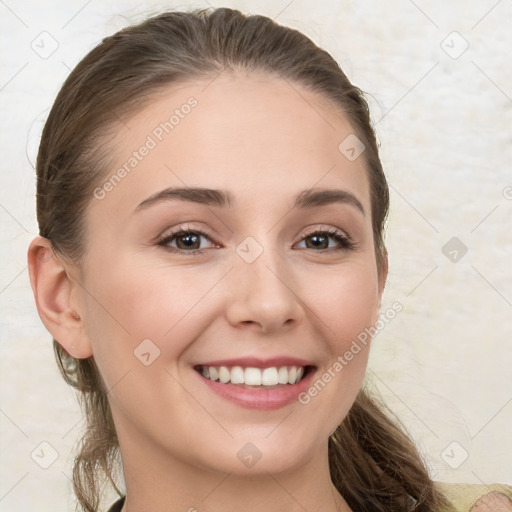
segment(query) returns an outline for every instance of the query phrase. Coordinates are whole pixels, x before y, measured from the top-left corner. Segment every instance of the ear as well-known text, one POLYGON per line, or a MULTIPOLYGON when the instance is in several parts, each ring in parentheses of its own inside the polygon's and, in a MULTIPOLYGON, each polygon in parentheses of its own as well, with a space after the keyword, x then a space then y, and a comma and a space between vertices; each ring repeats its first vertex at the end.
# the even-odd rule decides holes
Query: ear
POLYGON ((383 292, 386 284, 388 273, 388 266, 389 264, 388 259, 388 255, 387 250, 383 252, 381 264, 379 270, 378 286, 380 299, 382 299, 383 292))
POLYGON ((78 359, 90 357, 92 353, 92 347, 84 330, 79 303, 73 303, 78 284, 72 279, 69 271, 53 250, 51 243, 48 239, 39 236, 33 239, 28 250, 28 266, 30 281, 39 315, 46 328, 66 351, 73 357, 78 359))
POLYGON ((378 281, 377 286, 377 298, 378 298, 375 309, 374 314, 375 315, 373 321, 375 325, 378 320, 380 316, 382 304, 382 299, 388 273, 388 256, 387 251, 384 251, 381 258, 380 265, 377 269, 378 273, 377 277, 378 281))

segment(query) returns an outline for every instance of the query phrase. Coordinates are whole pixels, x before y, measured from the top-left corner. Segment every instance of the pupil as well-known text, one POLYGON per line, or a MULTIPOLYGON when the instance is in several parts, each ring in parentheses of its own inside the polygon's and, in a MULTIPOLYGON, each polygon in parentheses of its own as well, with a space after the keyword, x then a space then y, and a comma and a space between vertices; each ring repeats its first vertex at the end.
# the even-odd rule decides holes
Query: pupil
POLYGON ((323 236, 314 235, 310 237, 310 238, 313 243, 313 247, 317 247, 322 246, 322 248, 326 248, 325 243, 327 237, 323 236))
POLYGON ((180 240, 184 241, 184 244, 186 248, 190 248, 193 244, 197 242, 198 236, 196 235, 192 235, 188 234, 186 235, 182 235, 182 236, 178 238, 178 246, 180 240))

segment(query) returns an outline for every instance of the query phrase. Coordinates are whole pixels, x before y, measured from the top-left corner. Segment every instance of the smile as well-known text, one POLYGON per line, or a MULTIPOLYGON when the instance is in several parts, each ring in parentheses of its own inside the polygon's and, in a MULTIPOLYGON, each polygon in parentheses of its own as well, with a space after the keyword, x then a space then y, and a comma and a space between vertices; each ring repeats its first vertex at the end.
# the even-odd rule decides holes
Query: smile
POLYGON ((195 373, 206 388, 222 400, 246 409, 266 411, 279 409, 298 402, 298 396, 308 388, 316 373, 317 367, 313 365, 283 365, 284 361, 276 366, 268 366, 260 363, 260 367, 222 364, 207 364, 194 366, 195 373))
POLYGON ((225 384, 229 383, 234 384, 260 388, 269 387, 273 387, 281 385, 291 385, 300 382, 305 374, 308 370, 309 366, 276 366, 263 368, 234 366, 230 368, 226 366, 199 366, 197 369, 205 378, 225 384))

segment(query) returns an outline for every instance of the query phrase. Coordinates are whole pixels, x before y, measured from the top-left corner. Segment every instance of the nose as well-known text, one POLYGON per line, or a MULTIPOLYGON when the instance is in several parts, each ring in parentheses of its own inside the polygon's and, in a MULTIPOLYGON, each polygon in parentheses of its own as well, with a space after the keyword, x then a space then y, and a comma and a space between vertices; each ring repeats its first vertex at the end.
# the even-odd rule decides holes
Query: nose
POLYGON ((267 249, 250 264, 238 255, 235 255, 234 267, 229 274, 229 297, 226 309, 226 316, 230 324, 238 328, 245 328, 256 329, 265 334, 274 332, 284 328, 288 329, 300 323, 303 313, 303 305, 298 292, 299 286, 292 269, 280 256, 267 249))

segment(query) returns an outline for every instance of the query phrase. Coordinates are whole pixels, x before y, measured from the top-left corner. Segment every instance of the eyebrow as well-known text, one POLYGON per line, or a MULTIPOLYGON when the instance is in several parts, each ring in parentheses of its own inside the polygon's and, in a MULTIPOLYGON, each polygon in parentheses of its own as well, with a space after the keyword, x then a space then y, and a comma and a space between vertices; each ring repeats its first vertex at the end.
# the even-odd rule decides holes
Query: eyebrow
MULTIPOLYGON (((235 198, 229 191, 197 187, 176 188, 170 187, 156 193, 152 195, 140 203, 136 208, 134 213, 147 208, 163 201, 178 200, 192 202, 209 206, 222 207, 233 207, 235 203, 235 198)), ((307 189, 300 192, 295 199, 294 208, 302 209, 321 206, 338 203, 352 205, 361 212, 363 216, 366 216, 365 209, 355 195, 348 191, 340 189, 307 189)))

